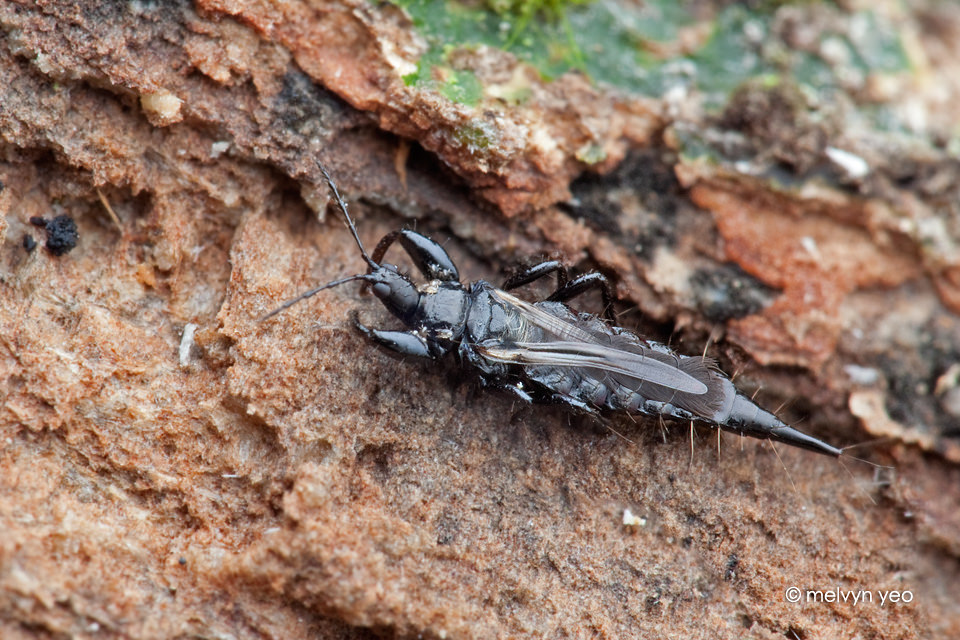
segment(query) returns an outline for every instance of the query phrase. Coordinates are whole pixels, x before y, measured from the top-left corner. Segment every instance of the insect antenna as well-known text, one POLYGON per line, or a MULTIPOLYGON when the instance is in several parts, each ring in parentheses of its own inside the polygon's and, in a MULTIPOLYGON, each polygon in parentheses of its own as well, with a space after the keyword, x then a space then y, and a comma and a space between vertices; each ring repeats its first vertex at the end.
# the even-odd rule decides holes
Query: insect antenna
POLYGON ((359 274, 330 282, 307 291, 285 302, 275 309, 258 319, 258 322, 262 322, 285 310, 297 303, 312 296, 321 291, 341 285, 353 281, 366 279, 368 274, 359 274))
MULTIPOLYGON (((316 163, 322 174, 344 218, 345 223, 354 239, 364 260, 369 268, 369 273, 381 267, 372 259, 366 251, 360 239, 354 223, 347 210, 347 206, 331 176, 323 164, 318 159, 316 163)), ((275 309, 258 319, 258 322, 262 322, 294 305, 299 302, 312 296, 321 291, 353 281, 366 279, 368 274, 357 274, 330 282, 309 290, 285 302, 275 309)))
POLYGON ((330 189, 344 217, 345 222, 353 237, 361 253, 363 258, 372 271, 380 266, 367 253, 360 239, 354 223, 347 210, 347 205, 340 194, 336 185, 322 163, 318 159, 316 162, 330 189))

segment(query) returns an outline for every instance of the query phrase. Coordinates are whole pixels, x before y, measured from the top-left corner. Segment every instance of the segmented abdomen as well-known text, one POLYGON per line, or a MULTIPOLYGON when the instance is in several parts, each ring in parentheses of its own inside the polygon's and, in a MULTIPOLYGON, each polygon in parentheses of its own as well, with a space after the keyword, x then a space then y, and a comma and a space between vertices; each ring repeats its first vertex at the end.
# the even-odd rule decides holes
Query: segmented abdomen
POLYGON ((595 316, 575 312, 559 302, 528 303, 492 288, 483 293, 499 303, 491 306, 501 320, 476 323, 470 337, 485 336, 465 352, 480 369, 505 382, 521 378, 531 399, 543 402, 560 402, 588 411, 622 411, 705 422, 731 432, 763 439, 768 438, 828 455, 840 456, 841 450, 794 429, 738 392, 731 381, 708 358, 683 356, 658 343, 644 340, 629 331, 606 324, 595 316))
MULTIPOLYGON (((606 370, 587 367, 561 367, 546 365, 524 365, 524 374, 529 380, 573 401, 601 410, 624 411, 686 419, 692 418, 713 421, 729 402, 728 394, 732 389, 725 377, 718 373, 710 360, 682 356, 657 343, 643 340, 634 334, 618 327, 609 326, 596 316, 574 312, 561 303, 543 302, 534 305, 539 309, 576 326, 587 333, 597 342, 650 359, 654 359, 702 383, 703 392, 697 394, 680 391, 670 385, 667 380, 619 375, 606 370)), ((557 338, 536 327, 526 326, 521 339, 530 342, 541 341, 548 345, 557 338)))

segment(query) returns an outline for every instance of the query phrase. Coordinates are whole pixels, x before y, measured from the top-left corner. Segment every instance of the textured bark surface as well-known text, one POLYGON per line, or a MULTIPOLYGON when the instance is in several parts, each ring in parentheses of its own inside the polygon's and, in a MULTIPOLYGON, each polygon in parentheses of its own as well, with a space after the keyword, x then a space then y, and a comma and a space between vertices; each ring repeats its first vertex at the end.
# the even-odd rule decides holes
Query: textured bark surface
MULTIPOLYGON (((0 289, 0 636, 108 638, 626 637, 903 638, 960 636, 960 274, 957 159, 793 118, 789 92, 745 89, 706 130, 736 131, 753 158, 810 171, 834 142, 856 150, 874 167, 868 179, 777 189, 750 173, 676 152, 693 122, 665 117, 657 103, 604 92, 574 73, 547 83, 532 75, 529 102, 469 107, 403 83, 402 72, 423 50, 402 12, 388 5, 201 1, 195 3, 1 3, 0 12, 0 289), (648 420, 616 419, 605 427, 542 407, 522 411, 507 398, 481 393, 454 366, 395 360, 351 329, 352 309, 374 326, 391 322, 376 301, 348 286, 326 292, 265 323, 256 319, 305 288, 364 268, 348 233, 328 205, 314 160, 326 163, 350 201, 366 246, 415 218, 419 229, 444 241, 465 279, 498 279, 506 266, 547 252, 612 276, 622 301, 620 322, 696 354, 706 345, 744 388, 763 386, 763 405, 792 401, 783 414, 834 445, 886 439, 854 451, 892 470, 648 420), (79 226, 79 246, 63 256, 51 255, 31 217, 71 216, 79 226), (871 593, 872 602, 791 603, 784 594, 789 588, 871 593), (587 175, 578 154, 588 144, 607 157, 587 175), (910 592, 911 602, 879 602, 890 591, 910 592), (643 520, 625 525, 626 510, 643 520)), ((932 123, 949 129, 960 59, 960 15, 937 8, 912 16, 927 56, 936 98, 920 104, 932 123)), ((468 62, 485 84, 506 81, 519 67, 507 53, 483 50, 468 62)))

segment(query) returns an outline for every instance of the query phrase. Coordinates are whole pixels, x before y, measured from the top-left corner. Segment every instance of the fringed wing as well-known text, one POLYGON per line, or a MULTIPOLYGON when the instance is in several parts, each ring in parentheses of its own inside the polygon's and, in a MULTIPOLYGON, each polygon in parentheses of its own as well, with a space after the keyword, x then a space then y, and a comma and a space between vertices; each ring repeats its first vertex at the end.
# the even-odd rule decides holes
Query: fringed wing
POLYGON ((663 355, 656 352, 644 353, 632 352, 584 342, 553 341, 540 343, 518 343, 509 347, 480 346, 480 351, 487 357, 498 362, 563 367, 580 367, 599 370, 610 373, 613 380, 630 389, 648 382, 675 391, 697 395, 704 394, 709 390, 705 384, 672 363, 664 362, 654 357, 663 355))
POLYGON ((649 400, 668 403, 703 417, 711 416, 722 406, 725 399, 721 377, 716 374, 714 362, 707 358, 686 357, 651 347, 629 332, 611 329, 598 320, 578 322, 570 311, 572 318, 562 318, 498 289, 495 293, 504 303, 514 307, 524 320, 548 334, 551 339, 535 342, 518 342, 510 344, 478 345, 478 350, 492 360, 507 363, 585 369, 613 388, 618 385, 649 400))

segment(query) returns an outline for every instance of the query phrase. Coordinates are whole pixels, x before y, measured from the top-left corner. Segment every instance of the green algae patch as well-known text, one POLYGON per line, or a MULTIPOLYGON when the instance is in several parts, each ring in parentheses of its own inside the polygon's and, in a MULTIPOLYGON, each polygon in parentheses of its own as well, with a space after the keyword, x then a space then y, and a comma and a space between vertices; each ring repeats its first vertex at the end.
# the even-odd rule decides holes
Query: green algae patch
MULTIPOLYGON (((762 77, 782 77, 823 90, 846 85, 869 74, 909 71, 909 60, 892 18, 868 11, 848 13, 825 3, 766 3, 754 9, 735 4, 712 13, 693 10, 699 5, 653 0, 639 4, 615 0, 532 1, 500 0, 469 4, 448 0, 395 0, 406 11, 429 46, 417 72, 406 79, 415 86, 435 86, 434 66, 443 66, 451 50, 487 46, 507 51, 535 69, 547 81, 574 70, 585 74, 594 81, 636 94, 659 97, 676 88, 703 93, 707 107, 720 107, 731 92, 746 81, 762 77), (808 15, 819 21, 817 41, 800 45, 789 41, 789 20, 802 22, 808 15)), ((457 69, 456 80, 442 93, 451 93, 459 102, 479 99, 482 87, 468 87, 457 69)))

